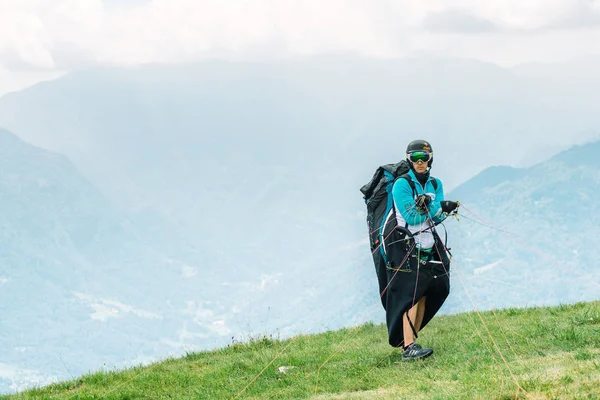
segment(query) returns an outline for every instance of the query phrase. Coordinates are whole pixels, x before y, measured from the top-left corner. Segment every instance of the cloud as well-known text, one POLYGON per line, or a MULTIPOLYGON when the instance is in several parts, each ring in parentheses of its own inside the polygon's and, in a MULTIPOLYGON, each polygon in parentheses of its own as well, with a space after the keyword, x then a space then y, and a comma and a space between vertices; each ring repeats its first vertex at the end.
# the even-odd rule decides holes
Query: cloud
POLYGON ((102 0, 103 4, 107 7, 120 8, 128 8, 139 7, 140 5, 144 5, 149 3, 153 0, 129 0, 125 1, 121 0, 102 0))
POLYGON ((0 15, 2 15, 0 22, 0 58, 17 58, 20 62, 46 68, 53 68, 55 65, 50 53, 51 41, 43 22, 40 18, 33 14, 25 12, 15 12, 7 17, 0 7, 0 15))
POLYGON ((22 62, 38 68, 54 68, 58 64, 64 67, 72 63, 74 67, 95 60, 100 63, 123 65, 153 62, 170 62, 194 60, 208 53, 223 53, 245 57, 257 52, 262 56, 277 55, 311 54, 335 51, 348 51, 380 56, 393 52, 392 40, 381 33, 376 16, 378 8, 361 6, 346 0, 331 0, 324 2, 313 0, 256 0, 252 2, 235 0, 223 2, 211 0, 168 0, 136 1, 125 5, 112 0, 55 0, 46 3, 33 0, 14 1, 0 4, 0 35, 5 38, 0 46, 0 61, 9 54, 17 54, 22 62))
POLYGON ((589 1, 576 1, 568 13, 564 14, 547 24, 544 28, 549 29, 583 29, 600 27, 600 4, 593 0, 589 1))
POLYGON ((503 27, 506 32, 515 31, 528 31, 540 29, 565 15, 572 13, 574 9, 580 7, 579 3, 585 2, 587 0, 530 0, 526 1, 516 0, 480 1, 475 0, 456 0, 451 2, 454 6, 448 6, 436 11, 456 9, 466 11, 472 16, 479 19, 483 19, 492 22, 494 25, 503 27))
POLYGON ((110 17, 107 22, 110 40, 100 44, 98 49, 103 60, 110 62, 117 60, 125 63, 184 60, 195 59, 197 55, 212 51, 248 56, 256 49, 273 49, 282 55, 311 54, 333 51, 353 51, 378 55, 392 51, 384 36, 378 34, 377 22, 371 18, 369 12, 345 0, 330 0, 326 2, 285 0, 244 2, 238 1, 219 2, 204 0, 179 0, 175 8, 171 0, 156 0, 135 10, 110 17))
MULTIPOLYGON (((519 35, 529 32, 577 30, 581 27, 599 27, 597 3, 581 0, 503 0, 491 1, 469 0, 379 0, 375 2, 359 2, 355 0, 227 0, 135 0, 124 2, 113 0, 5 0, 0 2, 0 68, 12 70, 37 69, 41 70, 76 69, 93 65, 128 65, 159 62, 187 62, 215 56, 232 59, 259 59, 341 52, 377 57, 396 57, 417 52, 439 52, 439 43, 444 43, 443 52, 455 56, 466 56, 482 59, 481 54, 495 55, 488 50, 492 44, 502 41, 504 62, 525 62, 521 54, 527 55, 538 49, 529 48, 519 35), (456 32, 471 45, 458 41, 456 32)), ((556 36, 549 34, 534 43, 551 47, 556 36)), ((558 53, 548 51, 543 57, 556 57, 558 53)), ((579 52, 583 55, 591 47, 580 47, 579 52)))
POLYGON ((492 32, 510 34, 518 33, 527 34, 554 29, 569 30, 583 29, 593 27, 600 27, 600 4, 593 0, 562 0, 532 1, 515 3, 510 0, 504 2, 482 2, 478 4, 470 1, 456 2, 463 4, 465 8, 449 8, 430 12, 423 19, 422 25, 425 30, 437 33, 488 33, 492 32))
POLYGON ((486 33, 500 31, 499 27, 489 20, 484 18, 474 16, 465 11, 453 9, 439 12, 435 12, 427 14, 423 21, 422 25, 425 30, 433 32, 446 33, 486 33))

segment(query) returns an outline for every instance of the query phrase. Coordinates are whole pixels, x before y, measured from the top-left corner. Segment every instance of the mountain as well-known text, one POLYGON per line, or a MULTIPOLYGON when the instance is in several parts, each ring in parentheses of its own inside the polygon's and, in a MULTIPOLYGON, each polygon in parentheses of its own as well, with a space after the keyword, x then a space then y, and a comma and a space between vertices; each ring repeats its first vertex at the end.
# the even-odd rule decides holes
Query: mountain
POLYGON ((143 225, 159 219, 172 225, 158 244, 178 248, 171 235, 186 238, 199 254, 208 249, 219 257, 211 269, 220 269, 225 280, 254 280, 258 274, 277 277, 293 270, 284 264, 298 261, 302 267, 321 272, 327 264, 322 261, 334 249, 359 241, 364 234, 357 224, 362 205, 356 191, 380 164, 397 161, 402 156, 405 144, 419 135, 429 138, 436 152, 436 171, 441 171, 448 190, 491 165, 532 165, 565 148, 597 137, 598 118, 585 111, 562 114, 570 99, 556 96, 556 102, 547 102, 549 92, 563 93, 559 83, 540 84, 539 80, 490 64, 470 60, 435 58, 377 60, 346 56, 326 56, 267 63, 242 63, 215 61, 183 65, 154 65, 125 69, 105 68, 77 72, 0 98, 0 123, 33 144, 67 155, 82 173, 119 209, 143 225))
MULTIPOLYGON (((306 275, 301 257, 285 259, 286 274, 255 270, 261 263, 261 251, 256 250, 252 258, 229 265, 222 261, 231 258, 207 246, 187 240, 170 223, 154 213, 126 213, 118 209, 63 156, 28 144, 3 128, 0 132, 0 204, 4 212, 0 216, 0 299, 2 311, 0 387, 3 393, 35 384, 64 379, 106 366, 119 367, 185 353, 193 349, 213 348, 265 329, 285 336, 303 330, 324 329, 325 324, 334 327, 351 324, 365 318, 355 314, 367 295, 357 281, 343 286, 352 293, 337 292, 349 307, 341 311, 335 304, 335 291, 329 287, 339 270, 335 268, 306 275), (332 306, 318 315, 311 312, 324 303, 332 306), (333 297, 323 302, 324 291, 333 297), (235 271, 244 266, 248 271, 235 271)), ((352 254, 343 254, 343 249, 332 248, 320 261, 323 265, 348 262, 352 254)), ((247 242, 258 239, 249 235, 247 242)))
POLYGON ((549 304, 597 299, 600 295, 600 255, 594 243, 600 232, 600 209, 596 200, 600 194, 600 163, 595 155, 600 151, 600 141, 576 146, 532 167, 519 169, 496 167, 489 168, 448 194, 450 198, 460 199, 463 204, 461 223, 452 223, 452 236, 457 263, 464 274, 472 279, 466 286, 476 298, 484 299, 490 305, 515 306, 549 304))
POLYGON ((268 167, 318 163, 318 167, 344 162, 354 177, 383 159, 398 159, 407 142, 420 135, 434 143, 443 169, 463 161, 459 154, 469 154, 469 163, 445 179, 453 187, 491 164, 535 164, 562 148, 590 140, 598 120, 589 121, 593 114, 563 116, 559 111, 570 104, 572 99, 563 99, 563 103, 547 103, 549 92, 563 93, 559 83, 540 86, 539 81, 493 65, 469 60, 428 58, 384 60, 326 56, 275 63, 239 63, 216 61, 184 65, 157 65, 126 69, 96 69, 76 72, 59 79, 6 95, 0 99, 0 123, 34 144, 65 154, 112 199, 123 205, 140 209, 148 206, 159 208, 184 222, 199 211, 194 200, 206 193, 189 184, 192 179, 202 182, 216 179, 209 171, 226 167, 225 173, 243 174, 239 180, 263 179, 269 176, 245 173, 245 166, 259 160, 268 167))
MULTIPOLYGON (((577 114, 563 120, 560 104, 548 104, 540 97, 537 85, 507 69, 471 60, 423 58, 398 60, 375 60, 344 56, 326 56, 274 63, 239 63, 216 61, 184 65, 158 65, 124 69, 96 69, 78 72, 0 98, 0 123, 35 145, 64 154, 121 210, 165 220, 193 243, 214 249, 225 257, 221 264, 235 265, 254 256, 256 247, 280 250, 264 253, 256 268, 271 274, 280 273, 282 259, 306 258, 305 265, 317 262, 313 256, 348 243, 336 233, 353 229, 354 224, 340 226, 327 223, 332 215, 342 222, 347 209, 360 209, 360 200, 353 195, 378 165, 399 159, 405 146, 415 135, 427 137, 436 146, 436 168, 444 171, 446 187, 451 188, 492 164, 503 165, 540 162, 558 149, 570 146, 575 129, 579 143, 598 135, 592 130, 600 121, 592 120, 574 129, 573 121, 582 121, 577 114), (248 235, 247 227, 261 234, 248 235)), ((250 270, 237 267, 233 277, 250 270)))
POLYGON ((198 320, 195 315, 203 301, 219 299, 220 288, 207 290, 194 296, 188 295, 198 282, 216 280, 209 271, 198 271, 195 276, 189 276, 195 269, 187 265, 186 251, 182 248, 173 259, 146 241, 138 226, 120 212, 87 180, 81 175, 66 157, 27 144, 8 131, 0 129, 0 291, 0 302, 2 310, 0 387, 3 391, 33 382, 47 382, 54 377, 65 378, 73 374, 80 374, 105 364, 120 365, 135 359, 153 359, 167 354, 164 343, 183 341, 175 347, 179 353, 183 344, 195 342, 181 337, 183 327, 207 338, 219 337, 213 330, 213 321, 198 320))
POLYGON ((2 331, 1 349, 11 349, 3 371, 27 371, 29 382, 97 366, 152 360, 192 349, 212 348, 262 333, 288 336, 383 320, 367 239, 364 203, 358 189, 369 180, 377 166, 399 160, 407 142, 419 135, 432 140, 436 154, 432 174, 442 179, 450 197, 462 201, 460 222, 447 221, 448 243, 454 255, 452 294, 441 312, 574 301, 597 298, 597 254, 592 242, 597 232, 595 221, 598 167, 588 155, 595 153, 598 124, 596 116, 574 110, 564 117, 559 95, 550 105, 540 93, 539 83, 497 66, 465 60, 427 59, 377 61, 344 57, 323 57, 267 64, 212 62, 199 64, 82 71, 0 98, 0 122, 27 142, 11 137, 0 172, 5 180, 6 222, 2 231, 8 263, 0 278, 13 330, 2 331), (26 181, 38 182, 24 191, 13 170, 29 165, 26 181), (33 360, 25 351, 32 342, 44 347, 33 360), (557 149, 588 141, 587 145, 552 156, 557 149), (29 336, 21 337, 23 323, 31 325, 29 336), (51 194, 39 182, 53 182, 51 194), (6 286, 22 275, 22 285, 6 286), (18 158, 14 148, 26 149, 18 158))

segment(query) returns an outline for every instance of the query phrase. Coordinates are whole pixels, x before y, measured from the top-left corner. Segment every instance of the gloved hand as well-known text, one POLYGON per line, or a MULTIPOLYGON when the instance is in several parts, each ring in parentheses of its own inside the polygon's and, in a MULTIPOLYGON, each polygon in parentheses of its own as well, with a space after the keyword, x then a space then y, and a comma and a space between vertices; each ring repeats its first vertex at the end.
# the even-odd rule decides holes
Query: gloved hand
POLYGON ((456 209, 457 209, 458 205, 458 202, 445 200, 440 202, 441 206, 443 212, 448 213, 450 213, 456 209))
POLYGON ((431 201, 431 197, 430 196, 425 194, 420 194, 415 200, 415 205, 417 209, 422 214, 428 213, 428 205, 431 201))

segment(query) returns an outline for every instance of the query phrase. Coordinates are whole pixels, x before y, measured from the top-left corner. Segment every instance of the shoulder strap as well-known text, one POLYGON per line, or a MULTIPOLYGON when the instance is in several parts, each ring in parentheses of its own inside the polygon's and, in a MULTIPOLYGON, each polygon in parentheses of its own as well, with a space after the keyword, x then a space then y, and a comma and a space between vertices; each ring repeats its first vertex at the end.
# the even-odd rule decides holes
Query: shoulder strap
MULTIPOLYGON (((416 189, 415 184, 411 177, 407 174, 404 174, 400 176, 396 179, 405 179, 408 183, 412 190, 412 193, 414 199, 416 196, 416 189)), ((408 226, 409 226, 408 222, 405 223, 405 227, 408 231, 408 226)))
MULTIPOLYGON (((416 189, 415 184, 411 177, 407 174, 404 174, 400 176, 399 175, 398 179, 402 178, 406 180, 409 184, 413 192, 413 198, 416 194, 416 189)), ((432 180, 432 184, 435 191, 437 191, 438 186, 438 182, 436 178, 431 176, 432 180)))
POLYGON ((400 179, 402 178, 406 180, 411 188, 413 193, 413 197, 415 197, 416 193, 416 189, 415 184, 411 177, 407 174, 404 174, 397 178, 400 179))

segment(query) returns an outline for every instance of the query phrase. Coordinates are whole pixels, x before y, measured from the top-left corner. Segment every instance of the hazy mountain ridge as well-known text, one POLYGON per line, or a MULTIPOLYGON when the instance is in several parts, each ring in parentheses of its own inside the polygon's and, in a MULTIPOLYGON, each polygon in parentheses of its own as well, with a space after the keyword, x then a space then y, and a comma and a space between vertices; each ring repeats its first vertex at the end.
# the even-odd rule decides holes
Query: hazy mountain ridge
MULTIPOLYGON (((489 64, 468 60, 426 58, 399 60, 372 60, 341 56, 308 58, 295 62, 257 63, 207 62, 195 65, 138 67, 125 70, 101 69, 80 72, 0 98, 0 121, 31 142, 65 154, 121 209, 150 213, 170 222, 183 236, 224 254, 223 264, 232 264, 252 256, 242 244, 249 240, 245 228, 262 231, 260 244, 282 249, 281 254, 262 266, 268 269, 279 259, 298 253, 289 243, 297 239, 295 227, 314 220, 325 221, 333 214, 360 207, 360 200, 350 195, 368 179, 377 165, 400 158, 405 145, 417 133, 435 143, 437 172, 442 170, 447 189, 490 164, 518 163, 525 157, 543 159, 543 153, 565 142, 561 137, 573 128, 539 97, 535 87, 512 71, 489 64), (483 147, 469 137, 475 131, 490 143, 483 147), (526 149, 535 143, 544 143, 535 153, 526 149)), ((339 238, 328 232, 307 248, 339 238)), ((352 229, 359 233, 351 224, 338 230, 352 229)), ((334 247, 346 243, 342 238, 334 247)))
MULTIPOLYGON (((0 201, 3 211, 0 215, 0 292, 3 314, 0 342, 2 346, 2 360, 7 366, 7 376, 2 373, 2 391, 14 384, 21 384, 36 376, 46 379, 54 375, 65 377, 70 373, 82 373, 106 363, 121 363, 141 357, 154 357, 165 354, 165 349, 157 349, 157 342, 170 337, 175 338, 185 320, 193 321, 193 316, 186 316, 185 304, 186 296, 174 288, 187 286, 179 270, 182 260, 172 260, 175 265, 168 265, 165 255, 149 247, 139 238, 138 227, 133 225, 126 216, 115 210, 99 191, 79 174, 65 157, 28 145, 9 132, 0 129, 0 201), (162 293, 155 290, 164 284, 162 293)), ((212 276, 203 271, 197 278, 212 276)))
MULTIPOLYGON (((61 357, 70 368, 149 358, 196 346, 213 347, 256 332, 289 334, 325 330, 383 318, 368 244, 364 205, 359 190, 379 165, 400 160, 407 141, 423 135, 433 142, 436 158, 432 174, 442 179, 448 188, 490 165, 514 164, 525 157, 529 164, 548 153, 547 148, 566 147, 576 133, 597 125, 592 115, 572 126, 569 118, 556 113, 557 104, 546 104, 527 80, 510 71, 472 61, 362 61, 353 65, 343 58, 335 57, 272 65, 217 62, 184 66, 152 66, 121 71, 113 69, 84 71, 0 98, 0 122, 31 143, 66 155, 86 179, 74 173, 53 178, 66 185, 69 202, 44 209, 43 187, 33 185, 31 203, 23 202, 18 177, 2 174, 11 207, 20 207, 21 220, 40 215, 43 237, 33 236, 37 226, 3 251, 15 261, 0 288, 20 276, 31 286, 3 291, 7 304, 26 304, 33 313, 26 318, 14 308, 10 326, 19 327, 22 320, 35 321, 29 337, 7 329, 1 336, 16 349, 43 339, 47 348, 25 364, 23 354, 14 349, 10 358, 30 370, 67 377, 66 369, 56 356, 58 348, 79 356, 61 357), (51 265, 28 276, 19 265, 51 265), (74 327, 82 342, 67 340, 64 327, 74 327), (473 139, 474 131, 482 137, 497 135, 487 144, 473 139), (60 305, 43 302, 46 297, 60 299, 60 305), (101 315, 116 315, 125 317, 100 319, 101 315), (38 259, 29 250, 40 247, 38 259)), ((497 167, 486 170, 448 194, 496 226, 516 233, 527 243, 543 249, 559 261, 598 281, 593 239, 598 236, 594 214, 599 168, 589 160, 594 150, 588 147, 564 153, 529 168, 497 167)), ((573 274, 561 275, 559 269, 491 228, 469 222, 466 211, 460 223, 446 222, 457 268, 479 307, 544 304, 598 297, 594 287, 573 274)), ((461 282, 454 275, 452 295, 443 312, 452 312, 473 307, 464 297, 461 282)), ((50 180, 42 172, 54 171, 54 163, 31 167, 31 182, 50 180)), ((29 153, 7 162, 6 172, 35 156, 29 153)), ((13 213, 5 213, 10 228, 3 235, 21 226, 13 213)), ((62 165, 73 167, 64 157, 54 155, 62 165)), ((588 131, 578 141, 594 136, 588 131)))
POLYGON ((572 131, 574 119, 564 120, 540 96, 536 85, 508 70, 489 64, 473 61, 445 59, 370 60, 350 57, 317 57, 295 62, 253 63, 208 62, 196 65, 139 67, 126 70, 102 69, 74 73, 56 81, 37 85, 22 92, 6 95, 0 101, 0 122, 30 141, 69 155, 87 176, 108 185, 101 177, 108 173, 121 180, 109 186, 110 198, 118 196, 141 203, 174 207, 182 192, 180 182, 189 182, 191 165, 198 179, 208 179, 204 172, 220 166, 232 166, 234 171, 243 171, 244 162, 260 159, 276 165, 295 164, 327 159, 347 164, 354 176, 359 176, 364 168, 382 158, 398 157, 402 147, 417 132, 437 145, 440 167, 455 165, 458 154, 470 154, 470 165, 446 180, 460 182, 491 163, 501 164, 519 162, 528 153, 542 161, 545 149, 532 153, 525 148, 545 136, 542 146, 564 145, 559 135, 572 131), (483 148, 469 137, 474 132, 488 136, 489 145, 483 148), (200 147, 207 154, 219 155, 218 159, 195 160, 200 147), (42 117, 29 121, 23 114, 27 109, 42 117), (511 149, 504 157, 498 157, 496 149, 511 149), (149 190, 161 196, 143 200, 149 190), (76 102, 77 108, 62 102, 64 98, 76 102), (139 144, 144 144, 144 153, 137 152, 139 144), (363 154, 359 160, 347 154, 363 154), (304 157, 306 148, 311 150, 310 157, 304 157), (162 197, 172 190, 174 196, 162 197))
MULTIPOLYGON (((151 238, 146 229, 156 227, 168 229, 166 225, 152 218, 148 221, 138 215, 128 216, 113 208, 98 190, 80 175, 66 158, 26 144, 3 129, 0 134, 2 145, 0 173, 3 213, 1 217, 3 244, 0 254, 3 264, 0 270, 4 324, 0 337, 6 369, 2 370, 3 391, 37 381, 46 382, 53 376, 64 378, 106 365, 120 365, 181 353, 187 349, 211 347, 231 342, 230 334, 238 338, 258 330, 286 334, 322 325, 322 317, 312 318, 311 311, 322 293, 317 289, 299 290, 289 300, 270 305, 275 298, 284 299, 289 296, 289 285, 302 288, 327 280, 321 277, 304 277, 302 254, 307 251, 306 243, 284 260, 275 260, 276 255, 246 250, 244 258, 212 249, 202 242, 196 243, 197 250, 188 248, 189 242, 179 242, 177 230, 160 232, 162 238, 169 238, 167 243, 151 238), (286 276, 268 271, 278 264, 288 272, 286 276), (290 306, 300 314, 289 314, 290 306), (169 250, 173 258, 168 256, 162 249, 169 250)), ((248 243, 254 248, 268 248, 274 244, 245 233, 248 243)), ((302 231, 307 237, 311 234, 306 223, 299 222, 285 230, 273 225, 264 229, 302 231)), ((334 327, 353 310, 341 314, 333 307, 327 314, 340 314, 334 327)), ((319 255, 325 265, 330 262, 319 255)))
POLYGON ((552 304, 598 298, 600 294, 600 269, 597 261, 600 256, 594 241, 600 234, 597 197, 600 193, 600 165, 595 158, 581 157, 582 154, 593 154, 600 149, 600 141, 583 146, 577 146, 559 154, 547 161, 526 169, 518 170, 504 169, 506 180, 491 187, 481 179, 479 185, 472 185, 472 181, 448 194, 451 198, 460 197, 469 211, 463 210, 464 216, 492 226, 485 226, 467 219, 458 224, 453 224, 453 240, 457 261, 463 271, 491 281, 487 283, 481 281, 473 291, 485 298, 495 297, 485 293, 499 293, 498 283, 509 292, 510 296, 496 299, 496 304, 513 305, 552 304), (498 263, 489 269, 474 270, 494 263, 498 263))

